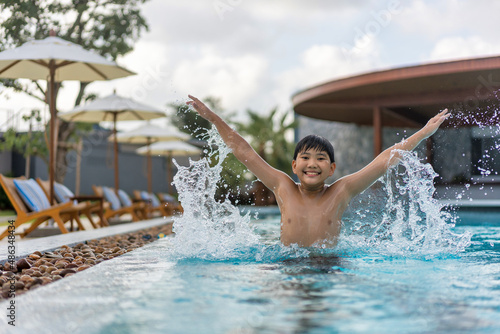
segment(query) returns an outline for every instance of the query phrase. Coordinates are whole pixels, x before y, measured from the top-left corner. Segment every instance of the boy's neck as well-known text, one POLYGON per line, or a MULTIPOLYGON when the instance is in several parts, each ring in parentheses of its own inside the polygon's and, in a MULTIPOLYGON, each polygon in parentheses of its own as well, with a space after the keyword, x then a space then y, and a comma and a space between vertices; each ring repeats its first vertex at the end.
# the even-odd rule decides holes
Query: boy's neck
POLYGON ((300 193, 308 197, 314 197, 324 192, 326 188, 324 183, 315 187, 309 187, 305 186, 301 183, 299 183, 298 186, 300 193))

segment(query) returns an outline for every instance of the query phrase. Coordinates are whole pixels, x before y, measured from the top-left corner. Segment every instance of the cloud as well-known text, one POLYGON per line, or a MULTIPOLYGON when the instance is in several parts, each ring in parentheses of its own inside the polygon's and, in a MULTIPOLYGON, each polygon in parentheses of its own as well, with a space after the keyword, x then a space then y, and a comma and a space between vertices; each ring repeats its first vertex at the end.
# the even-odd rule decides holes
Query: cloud
MULTIPOLYGON (((418 35, 428 39, 435 39, 456 29, 456 17, 450 20, 450 16, 456 16, 457 12, 461 12, 461 5, 456 3, 451 6, 448 0, 438 3, 432 3, 421 0, 406 2, 402 7, 402 14, 395 18, 399 26, 407 35, 418 35)), ((457 1, 452 0, 453 3, 457 1)))
POLYGON ((136 72, 139 76, 144 71, 148 71, 152 64, 158 64, 162 66, 166 66, 169 59, 169 49, 166 44, 155 41, 139 40, 134 47, 134 51, 117 60, 118 64, 136 72))
POLYGON ((398 25, 407 36, 416 35, 424 37, 425 39, 435 41, 447 36, 453 35, 468 36, 480 35, 487 39, 492 39, 497 40, 497 29, 495 29, 495 25, 500 7, 500 3, 485 0, 469 1, 450 0, 434 1, 415 0, 408 2, 402 2, 402 13, 396 17, 398 25))
POLYGON ((252 17, 251 12, 243 8, 245 1, 227 0, 192 0, 188 1, 166 0, 164 1, 153 1, 144 5, 144 12, 151 26, 156 27, 144 37, 156 41, 162 41, 172 47, 187 47, 192 51, 199 50, 203 45, 216 44, 220 46, 243 39, 253 38, 257 40, 262 37, 263 30, 262 26, 263 20, 259 17, 252 17), (217 10, 216 3, 222 3, 232 10, 225 11, 222 18, 217 10), (253 28, 253 34, 249 34, 249 27, 253 28), (261 32, 255 36, 256 31, 261 32))
POLYGON ((466 37, 459 36, 451 37, 444 38, 438 41, 430 52, 429 59, 435 61, 439 60, 469 58, 498 55, 500 52, 500 46, 496 43, 491 43, 478 36, 466 37))
MULTIPOLYGON (((484 0, 469 1, 455 0, 432 1, 428 0, 387 0, 382 2, 373 0, 320 0, 300 1, 278 0, 193 0, 187 1, 164 0, 146 2, 142 8, 151 30, 144 33, 133 52, 120 59, 119 64, 139 73, 128 78, 92 83, 88 91, 98 92, 103 96, 112 92, 115 87, 120 94, 163 109, 167 103, 182 99, 189 93, 203 97, 209 95, 221 98, 224 108, 243 112, 247 108, 265 112, 277 105, 281 108, 290 108, 293 93, 325 81, 378 69, 447 59, 491 55, 499 52, 496 24, 500 3, 484 0), (230 5, 221 18, 214 6, 217 2, 230 5), (400 4, 390 18, 380 15, 395 4, 400 4)), ((76 84, 68 82, 58 98, 58 107, 62 110, 70 109, 76 95, 76 84)), ((0 95, 0 101, 5 108, 19 108, 34 105, 29 99, 14 102, 5 99, 5 93, 0 95)))
POLYGON ((263 81, 267 66, 267 61, 263 58, 257 55, 248 54, 243 56, 227 57, 219 54, 212 49, 204 49, 202 54, 199 58, 182 60, 175 68, 172 79, 174 85, 182 96, 187 96, 188 92, 201 98, 208 96, 220 97, 225 108, 232 110, 240 110, 245 109, 248 105, 249 101, 259 88, 260 83, 263 81))
POLYGON ((266 20, 277 21, 289 20, 294 19, 299 24, 306 22, 310 22, 327 17, 332 17, 332 12, 341 13, 339 12, 356 11, 361 7, 369 5, 373 1, 353 0, 318 0, 300 1, 278 0, 269 1, 263 0, 251 1, 238 1, 242 3, 239 7, 243 10, 249 10, 253 16, 266 20))
POLYGON ((291 99, 292 95, 300 90, 306 89, 318 84, 350 75, 359 74, 380 65, 378 58, 378 47, 373 40, 363 48, 355 51, 343 49, 340 45, 316 45, 312 46, 303 52, 300 56, 300 64, 295 67, 286 70, 277 76, 272 94, 275 100, 279 101, 280 105, 290 109, 291 105, 291 99))
MULTIPOLYGON (((236 0, 206 1, 195 0, 188 3, 173 1, 151 2, 146 4, 144 9, 154 30, 144 36, 144 40, 164 44, 169 60, 167 70, 172 74, 171 79, 164 84, 177 94, 163 95, 164 102, 168 96, 174 99, 196 91, 202 95, 213 95, 221 98, 226 107, 241 110, 248 108, 259 110, 268 110, 276 105, 289 105, 290 97, 293 92, 318 82, 328 80, 335 76, 346 75, 360 69, 368 69, 372 59, 377 36, 367 34, 345 37, 353 23, 353 18, 358 17, 360 8, 374 7, 380 10, 386 8, 373 1, 315 0, 308 2, 294 2, 278 0, 272 2, 236 0), (220 18, 214 6, 216 2, 232 6, 220 18), (329 47, 333 44, 340 43, 339 39, 352 42, 350 46, 344 42, 341 46, 329 47), (282 95, 276 96, 280 91, 282 95)), ((144 56, 135 56, 134 60, 149 59, 154 49, 140 52, 144 56)), ((367 24, 366 20, 376 22, 371 14, 360 22, 367 24)), ((160 99, 160 93, 156 91, 155 96, 160 99)))

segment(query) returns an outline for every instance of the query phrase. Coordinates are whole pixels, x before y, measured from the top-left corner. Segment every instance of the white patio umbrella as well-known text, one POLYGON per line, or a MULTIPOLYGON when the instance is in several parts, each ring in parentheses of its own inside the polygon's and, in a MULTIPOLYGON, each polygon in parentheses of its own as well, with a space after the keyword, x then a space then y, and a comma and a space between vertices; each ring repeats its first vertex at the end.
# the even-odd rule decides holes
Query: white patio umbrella
POLYGON ((116 124, 118 121, 137 120, 148 120, 167 116, 165 113, 158 109, 115 94, 113 94, 103 98, 95 100, 85 105, 79 106, 71 111, 65 113, 61 113, 59 117, 67 121, 97 123, 103 121, 113 121, 114 150, 115 187, 116 192, 119 188, 118 155, 118 146, 116 124))
MULTIPOLYGON (((160 127, 149 123, 129 131, 117 133, 116 138, 118 142, 137 144, 145 144, 148 148, 152 143, 160 141, 183 140, 188 140, 191 138, 188 134, 181 132, 177 129, 171 126, 165 127, 160 127)), ((152 168, 151 155, 149 151, 146 152, 147 158, 147 168, 148 192, 152 192, 152 168)), ((114 140, 114 136, 110 136, 109 140, 114 140)))
MULTIPOLYGON (((171 126, 162 127, 147 123, 129 131, 117 133, 117 141, 120 142, 135 144, 147 143, 149 139, 152 142, 150 143, 162 141, 183 140, 189 140, 191 136, 178 130, 175 127, 171 126)), ((114 138, 110 136, 109 140, 114 140, 114 138)))
POLYGON ((54 200, 53 188, 55 168, 55 154, 57 149, 56 140, 56 117, 57 113, 55 97, 55 83, 67 80, 75 80, 85 82, 89 82, 97 80, 108 80, 136 74, 119 66, 114 62, 109 60, 78 45, 56 37, 52 36, 42 40, 34 40, 26 43, 17 48, 0 52, 0 77, 15 79, 22 78, 36 80, 47 80, 47 100, 51 114, 50 125, 49 160, 50 202, 54 200))
POLYGON ((156 155, 167 156, 167 184, 170 185, 171 181, 170 173, 172 169, 171 167, 172 161, 172 156, 189 156, 196 155, 201 153, 201 149, 193 145, 187 143, 183 141, 160 141, 147 146, 142 147, 137 149, 136 152, 143 155, 147 154, 156 155))

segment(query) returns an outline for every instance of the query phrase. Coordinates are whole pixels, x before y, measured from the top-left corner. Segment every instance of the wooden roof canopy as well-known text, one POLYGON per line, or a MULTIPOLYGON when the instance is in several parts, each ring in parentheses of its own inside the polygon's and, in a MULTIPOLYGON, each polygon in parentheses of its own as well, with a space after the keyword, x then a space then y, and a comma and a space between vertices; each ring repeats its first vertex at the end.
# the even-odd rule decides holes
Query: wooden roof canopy
MULTIPOLYGON (((437 63, 433 63, 374 72, 327 82, 299 92, 292 97, 295 113, 319 119, 341 122, 348 122, 363 125, 406 127, 421 127, 434 115, 445 108, 467 114, 474 113, 474 117, 483 124, 498 124, 500 120, 497 112, 499 103, 495 93, 500 87, 500 57, 487 57, 437 63)), ((461 122, 455 118, 452 125, 471 126, 470 122, 461 122)))

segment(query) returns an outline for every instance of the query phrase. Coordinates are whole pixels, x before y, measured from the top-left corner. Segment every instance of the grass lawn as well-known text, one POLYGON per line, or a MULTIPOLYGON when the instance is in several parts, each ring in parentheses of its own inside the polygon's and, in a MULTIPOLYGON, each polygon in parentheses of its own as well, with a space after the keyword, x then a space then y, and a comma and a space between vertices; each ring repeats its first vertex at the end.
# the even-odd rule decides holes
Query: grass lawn
POLYGON ((9 217, 16 216, 16 215, 15 211, 11 210, 1 210, 0 213, 0 226, 3 226, 8 225, 8 220, 5 218, 9 217))
POLYGON ((14 216, 16 215, 14 210, 0 210, 0 220, 2 216, 14 216))

